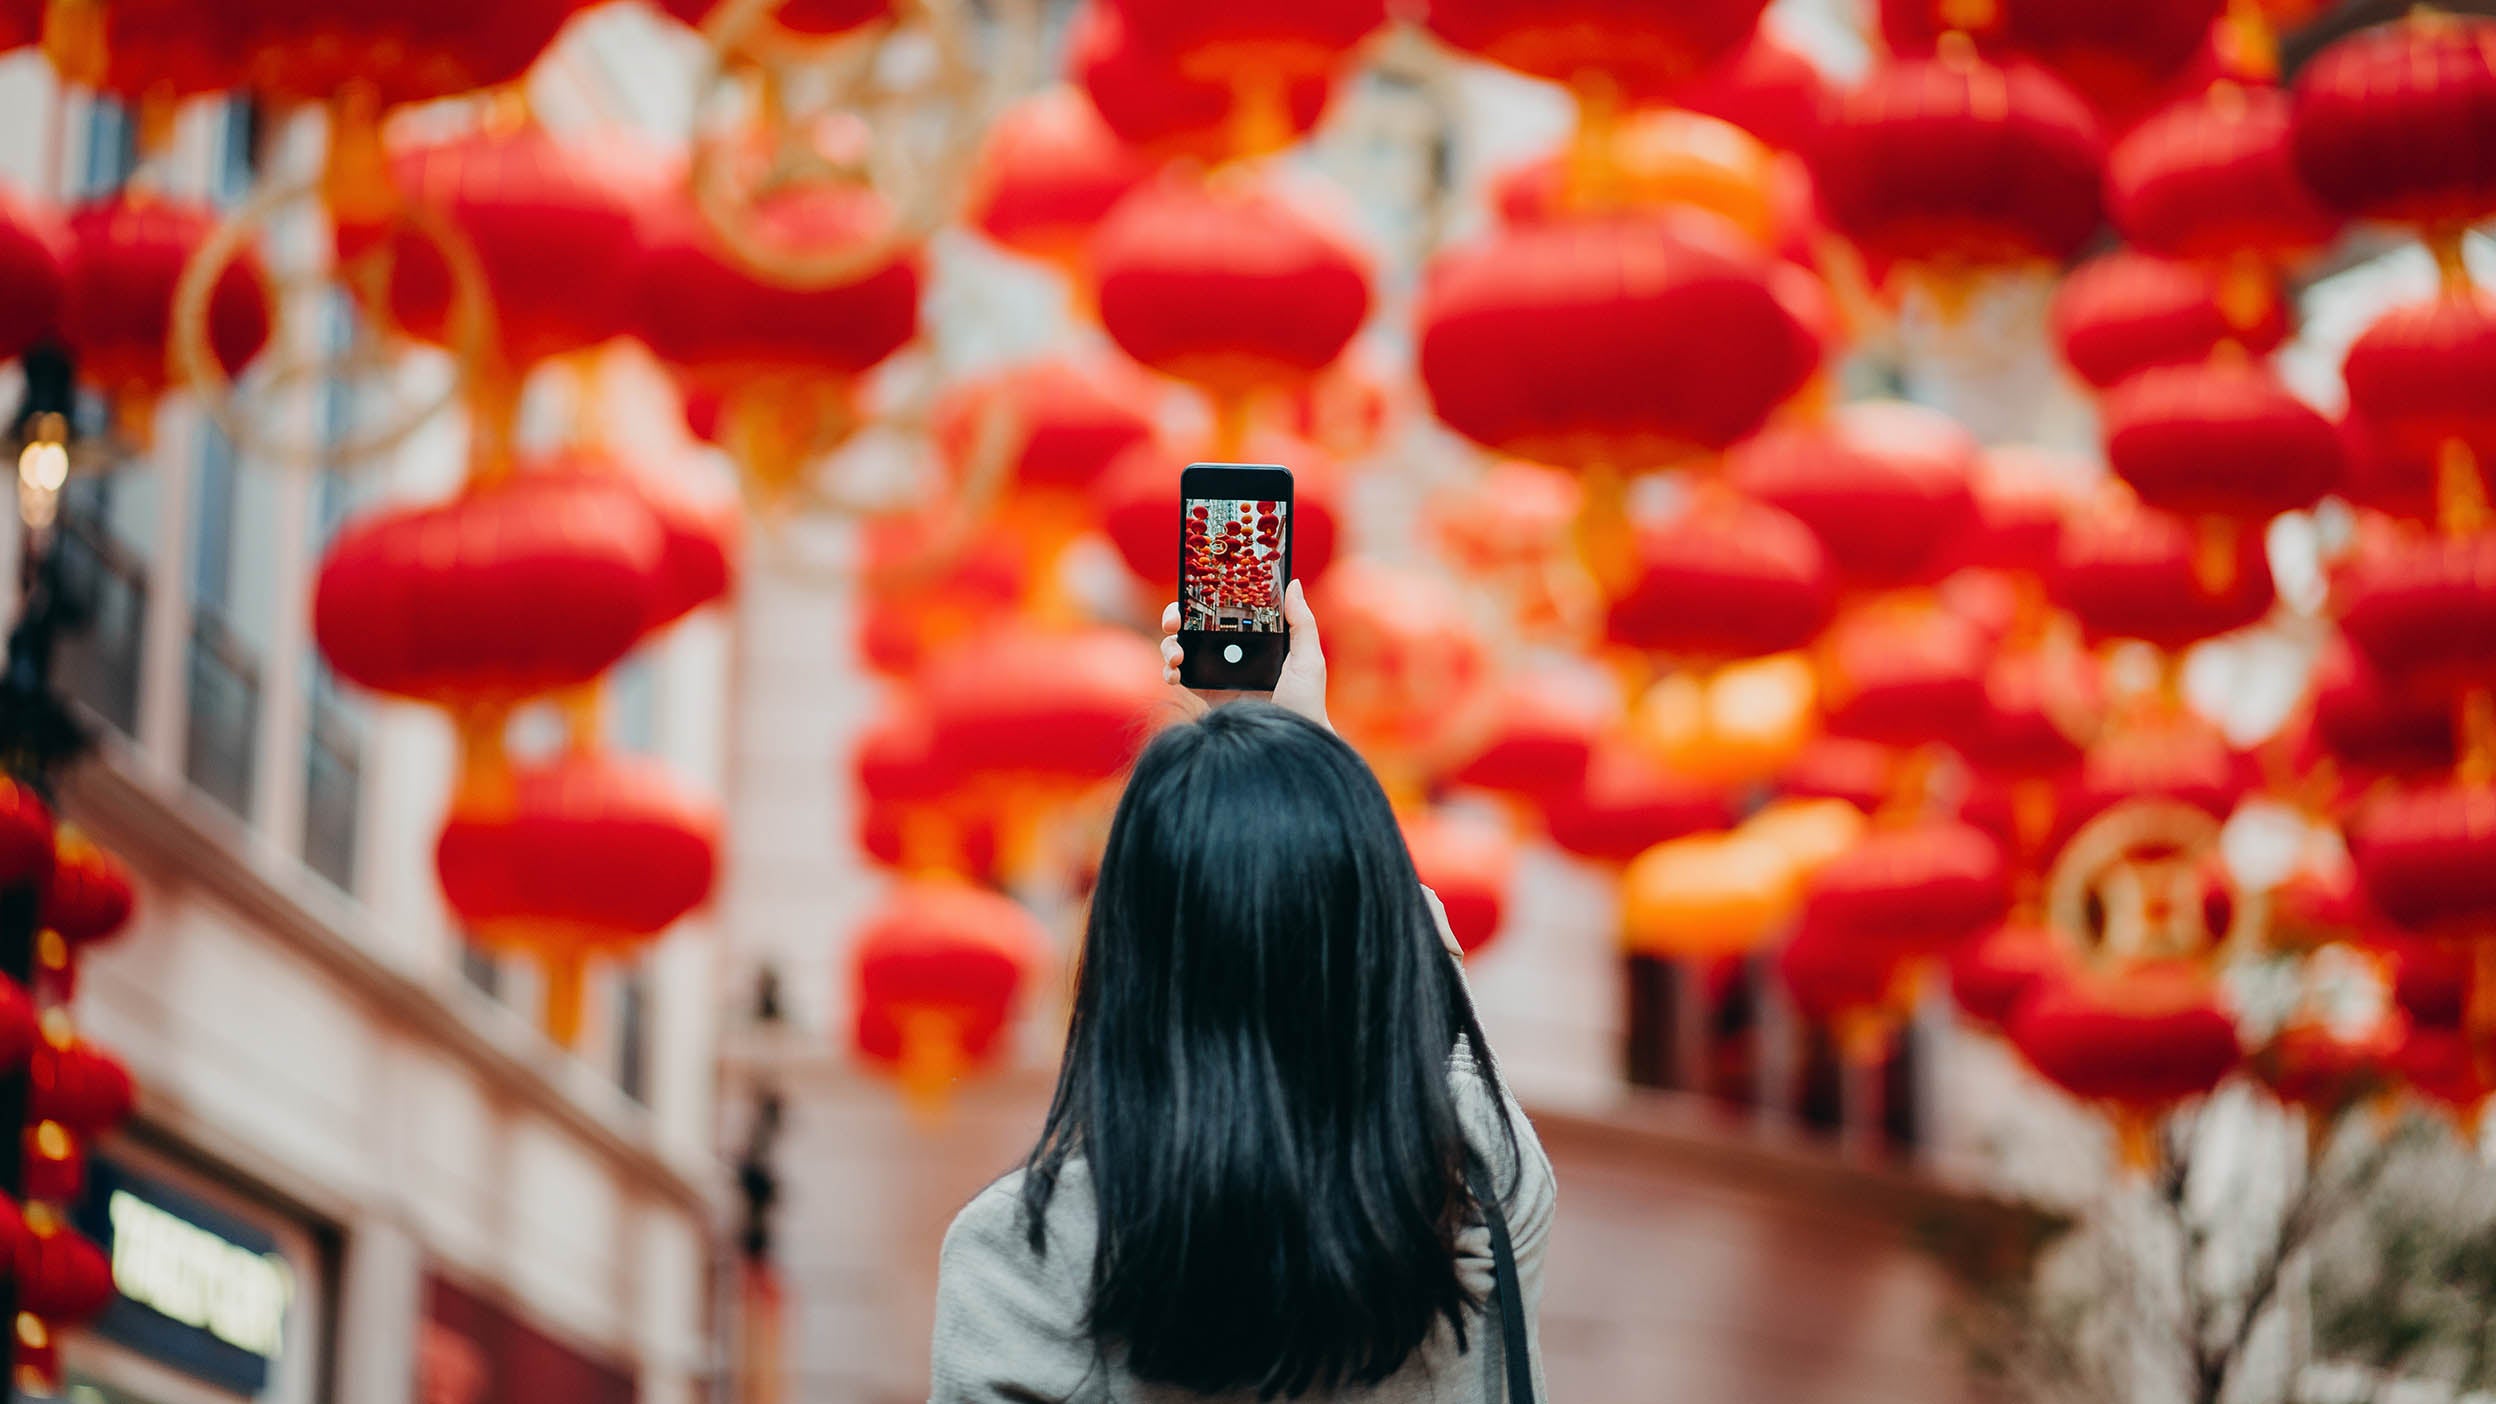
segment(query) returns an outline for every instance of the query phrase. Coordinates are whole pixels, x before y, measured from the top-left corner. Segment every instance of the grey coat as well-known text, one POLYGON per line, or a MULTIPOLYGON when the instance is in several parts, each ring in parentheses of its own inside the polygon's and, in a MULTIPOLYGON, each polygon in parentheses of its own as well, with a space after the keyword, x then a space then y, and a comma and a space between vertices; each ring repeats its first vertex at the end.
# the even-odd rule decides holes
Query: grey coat
MULTIPOLYGON (((933 1349, 933 1404, 1208 1404, 1209 1397, 1133 1380, 1113 1354, 1101 1352, 1082 1328, 1096 1241, 1096 1206, 1086 1168, 1079 1159, 1068 1161, 1046 1218, 1046 1256, 1032 1254, 1024 1231, 1019 1170, 987 1188, 956 1217, 943 1243, 933 1349)), ((1556 1193, 1551 1165, 1522 1110, 1461 1050, 1451 1061, 1451 1086, 1468 1139, 1489 1162, 1500 1186, 1517 1185, 1507 1206, 1540 1399, 1542 1362, 1535 1330, 1556 1193), (1510 1161, 1495 1110, 1503 1101, 1516 1128, 1523 1173, 1510 1161)), ((1502 1346, 1496 1314, 1468 1323, 1469 1352, 1460 1352, 1445 1322, 1401 1370, 1374 1389, 1304 1399, 1310 1404, 1503 1404, 1502 1346)), ((1459 1272, 1487 1303, 1490 1297, 1491 1257, 1487 1230, 1476 1227, 1458 1236, 1459 1272)))

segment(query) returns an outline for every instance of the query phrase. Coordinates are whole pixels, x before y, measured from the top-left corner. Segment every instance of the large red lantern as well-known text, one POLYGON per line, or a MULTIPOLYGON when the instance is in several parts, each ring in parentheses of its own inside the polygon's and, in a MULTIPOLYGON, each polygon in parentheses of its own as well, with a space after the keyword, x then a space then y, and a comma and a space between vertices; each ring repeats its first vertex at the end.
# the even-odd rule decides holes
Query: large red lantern
POLYGON ((2458 760, 2451 707, 2437 698, 2417 699, 2399 688, 2337 636, 2328 643, 2314 667, 2312 714, 2314 738, 2333 758, 2365 775, 2448 771, 2458 760))
POLYGON ((10 978, 0 975, 0 1074, 13 1074, 26 1064, 41 1038, 37 1015, 32 998, 24 986, 10 978))
POLYGON ((1515 673, 1493 692, 1489 722, 1479 748, 1448 771, 1448 782, 1540 801, 1582 788, 1598 739, 1620 719, 1619 693, 1606 677, 1538 671, 1515 673))
POLYGON ((1758 657, 1798 647, 1817 634, 1835 609, 1836 583, 1824 549, 1808 527, 1782 511, 1731 493, 1703 488, 1668 518, 1636 524, 1634 564, 1627 585, 1613 600, 1606 621, 1607 637, 1614 643, 1692 660, 1758 657))
POLYGON ((1986 675, 1990 649, 1982 631, 1964 618, 1925 605, 1892 610, 1871 610, 1842 620, 1832 628, 1821 652, 1822 694, 1827 729, 1832 736, 1905 747, 1948 742, 1970 735, 1986 714, 1986 675))
POLYGON ((47 1039, 36 1044, 28 1063, 29 1120, 55 1122, 82 1136, 91 1137, 110 1131, 128 1120, 136 1108, 136 1090, 130 1074, 120 1060, 81 1039, 58 1044, 47 1039))
MULTIPOLYGON (((444 221, 467 242, 492 307, 499 354, 507 366, 523 368, 541 359, 591 346, 624 331, 631 317, 638 219, 668 178, 667 163, 612 142, 564 142, 534 122, 507 128, 494 124, 445 140, 402 147, 390 156, 390 175, 401 199, 444 221)), ((451 265, 432 238, 404 222, 384 230, 342 219, 337 236, 342 257, 352 257, 388 240, 387 314, 396 327, 426 341, 452 344, 460 333, 452 324, 457 292, 451 265)))
POLYGON ((1843 102, 1813 157, 1823 206, 1832 227, 1857 246, 1876 267, 1913 263, 1950 271, 2064 261, 2098 230, 2104 141, 2096 118, 2079 98, 2049 71, 2025 60, 1990 61, 1964 51, 1929 58, 1894 60, 1875 69, 1869 80, 1843 102))
POLYGON ((1419 369, 1440 419, 1462 434, 1503 453, 1567 468, 1636 471, 1724 448, 1752 433, 1810 378, 1822 355, 1818 339, 1774 289, 1765 257, 1712 225, 1645 215, 1511 228, 1441 256, 1428 271, 1419 313, 1419 369))
POLYGON ((1166 702, 1159 655, 1152 643, 1124 631, 1102 628, 1059 633, 1001 624, 941 650, 930 659, 920 681, 939 750, 965 771, 1034 781, 1083 784, 1119 775, 1140 749, 1166 702))
POLYGON ((2399 462, 2433 463, 2454 443, 2469 449, 2483 472, 2496 469, 2496 407, 2484 391, 2496 373, 2496 294, 2464 289, 2456 293, 2386 310, 2351 343, 2342 368, 2354 422, 2379 453, 2399 462))
MULTIPOLYGON (((1102 526, 1132 573, 1155 590, 1176 590, 1181 552, 1175 525, 1180 509, 1179 480, 1187 456, 1153 441, 1132 447, 1109 469, 1094 495, 1102 526)), ((1242 451, 1246 461, 1288 464, 1295 471, 1291 531, 1293 573, 1309 588, 1315 588, 1335 559, 1338 535, 1338 470, 1313 449, 1283 435, 1253 435, 1242 451)))
POLYGON ((896 887, 856 933, 851 962, 854 1048, 867 1063, 897 1073, 906 1091, 923 1103, 934 1101, 962 1072, 994 1060, 1025 988, 1047 962, 1050 944, 1046 930, 1028 910, 1002 895, 952 881, 922 879, 896 887))
POLYGON ((1770 145, 1789 151, 1805 151, 1818 137, 1838 102, 1836 92, 1827 75, 1806 55, 1762 25, 1747 44, 1716 61, 1689 82, 1674 89, 1670 100, 1675 107, 1729 122, 1770 145))
POLYGON ((2202 53, 2223 10, 2222 0, 2102 0, 2078 7, 2059 0, 1986 0, 1982 3, 1956 3, 1952 0, 1878 0, 1882 37, 1896 52, 1927 52, 1952 31, 1983 44, 2007 46, 2045 63, 2110 116, 2121 118, 2140 111, 2202 53))
POLYGON ((2226 539, 2226 552, 2214 560, 2206 542, 2185 522, 2141 507, 2125 495, 2080 512, 2069 523, 2046 584, 2056 601, 2072 613, 2093 640, 2138 639, 2171 651, 2252 624, 2268 613, 2276 597, 2261 536, 2247 532, 2226 539))
POLYGON ((2448 781, 2374 794, 2361 805, 2349 828, 2349 844, 2358 877, 2373 907, 2401 928, 2426 934, 2480 938, 2496 936, 2496 790, 2483 783, 2448 781))
POLYGON ((23 1234, 14 1245, 16 1304, 19 1310, 60 1326, 82 1322, 100 1313, 113 1301, 116 1291, 110 1262, 100 1248, 62 1222, 57 1215, 39 1205, 25 1212, 23 1234))
POLYGON ((1991 928, 2005 917, 2011 901, 2010 875, 2000 845, 1979 829, 1949 821, 1924 821, 1893 828, 1876 826, 1849 851, 1821 867, 1805 885, 1804 924, 1866 947, 1890 952, 1894 960, 1938 954, 1991 928))
POLYGON ((624 487, 643 501, 662 531, 663 548, 650 628, 656 630, 728 595, 733 584, 742 529, 741 504, 722 494, 699 499, 682 486, 663 480, 657 471, 590 448, 577 448, 519 462, 514 472, 557 479, 569 477, 597 486, 624 487))
POLYGON ((11 360, 56 328, 62 304, 69 235, 53 209, 0 183, 0 361, 11 360))
POLYGON ((2208 1093, 2237 1068, 2244 1056, 2233 1019, 2220 1004, 2210 974, 2197 963, 2160 960, 2109 973, 2087 973, 2039 983, 2012 1015, 2007 1030, 2013 1043, 2036 1070, 2075 1098, 2103 1106, 2114 1114, 2128 1159, 2137 1166, 2152 1161, 2149 1133, 2153 1118, 2181 1103, 2208 1093))
POLYGON ((1924 583, 1957 564, 1951 551, 1974 525, 1977 511, 1973 478, 1981 452, 1974 437, 1939 411, 1899 402, 1844 405, 1821 424, 1773 428, 1728 453, 1724 471, 1733 486, 1802 520, 1819 537, 1839 577, 1850 585, 1878 588, 1924 583))
POLYGON ((1985 666, 1981 707, 1974 723, 1949 739, 1975 767, 1987 775, 2016 780, 2053 778, 2069 773, 2081 763, 2085 746, 2070 731, 2076 720, 2096 718, 2103 705, 2095 677, 2080 662, 2046 650, 1995 653, 1985 666))
MULTIPOLYGON (((889 18, 894 8, 893 0, 781 0, 769 9, 768 24, 806 40, 821 40, 848 34, 878 20, 889 18)), ((690 25, 701 26, 724 0, 660 0, 661 6, 668 13, 690 25)))
POLYGON ((2337 426, 2291 392, 2272 369, 2246 359, 2223 357, 2202 364, 2167 367, 2144 372, 2107 395, 2101 418, 2109 465, 2148 506, 2192 517, 2213 517, 2235 525, 2258 525, 2283 512, 2311 505, 2336 485, 2343 467, 2342 439, 2337 426))
POLYGON ((1635 0, 1434 0, 1428 11, 1429 27, 1451 46, 1533 77, 1574 84, 1614 99, 1651 100, 1677 90, 1743 45, 1756 30, 1767 0, 1693 0, 1664 7, 1635 0))
POLYGON ((445 504, 385 511, 341 532, 322 564, 314 596, 314 631, 325 656, 341 676, 376 691, 451 706, 495 703, 588 682, 620 660, 650 627, 663 594, 666 540, 658 520, 629 486, 592 476, 527 474, 471 487, 445 504))
POLYGON ((1541 803, 1549 838, 1564 852, 1599 862, 1623 865, 1655 845, 1695 833, 1729 828, 1735 816, 1727 791, 1670 773, 1627 744, 1607 740, 1596 745, 1579 786, 1545 797, 1541 803))
POLYGON ((2307 183, 2327 204, 2350 215, 2415 225, 2431 233, 2454 233, 2496 213, 2496 37, 2496 20, 2475 16, 2422 14, 2348 35, 2315 57, 2296 77, 2293 141, 2297 163, 2307 183))
POLYGON ((0 772, 0 890, 22 886, 48 887, 56 861, 56 832, 52 812, 32 787, 0 772))
POLYGON ((1515 844, 1497 824, 1426 812, 1405 817, 1401 826, 1420 882, 1436 892, 1447 914, 1450 931, 1463 952, 1470 955, 1500 934, 1507 892, 1515 871, 1515 844))
POLYGON ((2233 747, 2216 727, 2192 713, 2180 712, 2128 720, 2093 741, 2063 808, 2061 829, 2052 840, 2057 847, 2077 828, 2118 805, 2137 800, 2160 800, 2190 806, 2218 820, 2226 820, 2259 779, 2250 758, 2233 747))
POLYGON ((2386 540, 2363 545, 2339 584, 2343 631, 2353 647, 2391 681, 2425 695, 2446 694, 2496 681, 2496 535, 2484 534, 2386 540))
POLYGON ((2049 925, 2013 918, 1975 940, 1959 943, 1946 959, 1953 1001, 1979 1026, 2002 1029, 2019 1006, 2038 984, 2067 978, 2073 972, 2073 960, 2059 932, 2049 925))
POLYGON ((2397 1078, 2395 1064, 2408 1036, 2406 1021, 2394 1016, 2347 1034, 2320 1020, 2307 1019, 2289 1023, 2251 1054, 2249 1068, 2283 1105, 2300 1109, 2316 1120, 2308 1128, 2318 1136, 2338 1114, 2383 1090, 2397 1078))
POLYGON ((2109 213, 2131 244, 2151 254, 2188 260, 2221 261, 2248 257, 2275 264, 2328 244, 2340 228, 2339 216, 2322 205, 2304 183, 2290 151, 2291 103, 2282 90, 2222 82, 2149 118, 2114 147, 2108 166, 2109 213))
POLYGON ((41 42, 62 80, 139 103, 143 146, 164 135, 175 105, 182 99, 241 86, 244 74, 231 15, 221 7, 200 6, 183 0, 99 0, 95 3, 46 7, 42 0, 16 0, 0 18, 0 51, 11 46, 4 37, 22 12, 26 43, 41 42))
POLYGON ((1979 462, 1973 481, 1977 524, 1951 555, 1959 568, 2034 575, 2055 557, 2066 520, 2076 507, 2087 472, 2045 451, 2017 445, 1990 448, 1979 462))
POLYGON ((1339 228, 1260 186, 1230 187, 1174 178, 1138 191, 1119 206, 1097 232, 1090 251, 1102 325, 1127 353, 1146 366, 1230 397, 1300 384, 1337 359, 1367 317, 1371 301, 1369 260, 1339 228))
POLYGON ((2250 278, 2120 250, 2082 264, 2058 287, 2050 314, 2053 334, 2067 364, 2093 386, 2108 389, 2147 368, 2200 362, 2228 343, 2259 356, 2277 348, 2288 335, 2286 304, 2272 276, 2250 278))
POLYGON ((323 102, 351 90, 367 91, 384 106, 451 96, 520 77, 573 14, 589 0, 508 0, 490 5, 473 0, 447 5, 425 0, 368 0, 352 6, 323 5, 303 0, 240 0, 227 11, 249 59, 252 84, 269 96, 323 102))
POLYGON ((1111 131, 1090 99, 1080 92, 1060 86, 1021 101, 1000 117, 988 131, 965 210, 972 225, 1004 247, 1072 270, 1097 225, 1117 203, 1149 177, 1149 164, 1111 131))
POLYGON ((1276 0, 1252 6, 1203 5, 1197 0, 1113 0, 1119 16, 1135 42, 1164 54, 1189 76, 1227 82, 1252 102, 1259 87, 1269 85, 1278 91, 1284 78, 1296 74, 1330 73, 1342 64, 1348 52, 1387 20, 1384 0, 1276 0))
POLYGON ((938 403, 934 415, 934 440, 959 475, 969 467, 994 416, 1000 416, 1014 484, 1031 491, 1079 493, 1091 488, 1121 455, 1153 439, 1155 428, 1150 412, 1156 388, 1128 366, 1049 358, 959 384, 938 403))
MULTIPOLYGON (((66 266, 60 331, 74 353, 83 379, 109 393, 152 397, 172 384, 169 351, 174 290, 185 266, 217 223, 213 210, 148 191, 130 191, 75 210, 69 217, 70 250, 66 266)), ((211 291, 207 312, 206 339, 226 374, 237 374, 268 342, 271 326, 271 291, 257 256, 247 250, 226 266, 211 291)))
POLYGON ((1280 103, 1250 98, 1226 82, 1185 73, 1170 57, 1134 40, 1114 0, 1096 0, 1083 8, 1069 28, 1067 68, 1119 140, 1164 160, 1187 158, 1214 163, 1284 144, 1315 127, 1327 108, 1334 88, 1329 74, 1305 72, 1286 75, 1280 103))
POLYGON ((129 922, 135 902, 132 875, 124 862, 71 827, 58 831, 56 857, 38 915, 38 922, 75 946, 101 940, 118 933, 129 922))

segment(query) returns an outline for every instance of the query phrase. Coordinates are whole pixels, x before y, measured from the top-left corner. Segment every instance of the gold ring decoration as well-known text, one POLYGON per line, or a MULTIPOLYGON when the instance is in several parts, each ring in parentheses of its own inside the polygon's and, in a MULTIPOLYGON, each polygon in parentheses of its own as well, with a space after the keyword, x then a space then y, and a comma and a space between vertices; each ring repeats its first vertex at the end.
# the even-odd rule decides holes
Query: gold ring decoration
POLYGON ((208 314, 215 286, 251 237, 288 204, 320 197, 318 180, 291 185, 267 184, 220 223, 193 253, 175 287, 169 333, 172 364, 178 380, 194 392, 202 409, 243 455, 259 462, 305 470, 356 466, 390 454, 477 383, 495 337, 494 312, 477 255, 462 231, 438 208, 404 204, 391 219, 434 245, 448 268, 452 285, 449 348, 454 371, 444 389, 403 407, 376 428, 332 441, 316 431, 295 439, 273 436, 267 425, 275 416, 260 412, 249 402, 361 368, 391 369, 388 355, 340 360, 284 352, 286 310, 342 283, 364 290, 389 287, 391 239, 378 239, 371 251, 323 276, 273 281, 273 350, 249 376, 253 389, 247 395, 221 365, 209 339, 208 314))
MULTIPOLYGON (((1004 493, 1014 463, 1019 459, 1028 427, 1005 396, 991 396, 980 410, 964 468, 954 492, 938 507, 939 519, 908 557, 870 572, 853 560, 831 563, 801 546, 802 527, 828 520, 864 520, 901 515, 922 504, 902 496, 873 494, 850 485, 831 485, 811 476, 800 487, 794 501, 810 512, 764 512, 757 518, 778 572, 797 578, 889 588, 932 577, 961 556, 974 530, 1004 493)), ((924 461, 932 449, 914 455, 924 461)))
POLYGON ((855 282, 922 242, 953 214, 986 131, 1007 100, 1033 85, 1032 55, 1041 48, 1035 0, 990 0, 984 27, 956 0, 908 0, 903 20, 886 19, 786 55, 757 53, 756 39, 780 0, 725 0, 704 25, 713 65, 697 89, 697 113, 717 108, 724 90, 746 88, 742 122, 724 131, 697 118, 687 180, 694 209, 732 257, 757 275, 793 289, 832 287, 855 282), (885 195, 894 213, 882 233, 838 248, 796 251, 761 234, 752 215, 762 199, 811 184, 866 185, 885 195), (846 118, 860 127, 858 152, 827 151, 818 137, 822 123, 846 118), (970 36, 982 26, 992 33, 983 65, 970 36), (918 68, 926 77, 901 85, 892 76, 918 68))
POLYGON ((2160 958, 2201 958, 2251 946, 2266 930, 2269 904, 2267 894, 2228 886, 2230 915, 2226 931, 2209 930, 2206 900, 2223 830, 2221 822, 2199 808, 2172 800, 2136 799, 2120 803, 2083 826, 2062 851, 2047 879, 2047 912, 2052 926, 2089 964, 2108 965, 2160 958))

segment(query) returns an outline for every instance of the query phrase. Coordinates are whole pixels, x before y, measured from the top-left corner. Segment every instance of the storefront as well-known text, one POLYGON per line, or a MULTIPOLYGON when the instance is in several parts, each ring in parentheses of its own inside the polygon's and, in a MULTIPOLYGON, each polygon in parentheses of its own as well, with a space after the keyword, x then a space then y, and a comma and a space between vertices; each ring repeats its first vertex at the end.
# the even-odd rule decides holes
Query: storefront
POLYGON ((90 1326, 63 1341, 64 1395, 71 1404, 306 1404, 326 1396, 323 1380, 337 1257, 334 1233, 306 1217, 155 1153, 118 1148, 91 1161, 86 1195, 74 1214, 80 1228, 108 1251, 119 1299, 90 1326))
POLYGON ((479 1292, 462 1287, 436 1272, 426 1276, 425 1313, 418 1345, 416 1404, 537 1404, 541 1401, 561 1401, 565 1404, 636 1404, 635 1376, 628 1363, 603 1359, 567 1346, 479 1292))

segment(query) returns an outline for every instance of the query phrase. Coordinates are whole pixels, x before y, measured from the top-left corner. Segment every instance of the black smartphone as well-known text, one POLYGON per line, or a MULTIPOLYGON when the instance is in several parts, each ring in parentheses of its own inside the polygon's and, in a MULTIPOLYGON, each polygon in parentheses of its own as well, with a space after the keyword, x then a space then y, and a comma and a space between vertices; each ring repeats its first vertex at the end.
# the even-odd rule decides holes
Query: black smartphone
POLYGON ((1202 690, 1270 691, 1275 686, 1289 648, 1282 610, 1283 594, 1292 574, 1293 477, 1288 468, 1276 465, 1195 463, 1182 471, 1180 533, 1181 683, 1202 690))

